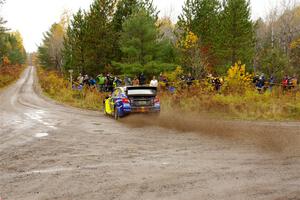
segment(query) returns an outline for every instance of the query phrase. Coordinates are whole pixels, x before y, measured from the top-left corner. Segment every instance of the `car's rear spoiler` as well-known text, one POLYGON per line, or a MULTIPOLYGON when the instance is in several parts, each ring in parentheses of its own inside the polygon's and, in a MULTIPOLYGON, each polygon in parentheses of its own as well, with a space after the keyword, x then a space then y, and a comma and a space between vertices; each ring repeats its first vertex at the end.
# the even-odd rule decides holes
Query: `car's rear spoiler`
POLYGON ((150 97, 148 96, 152 97, 151 96, 155 97, 157 94, 157 87, 145 86, 131 86, 126 88, 126 95, 129 96, 145 96, 150 97), (145 92, 142 92, 142 90, 149 90, 149 93, 145 92), (132 92, 134 91, 141 91, 140 95, 138 92, 132 92))

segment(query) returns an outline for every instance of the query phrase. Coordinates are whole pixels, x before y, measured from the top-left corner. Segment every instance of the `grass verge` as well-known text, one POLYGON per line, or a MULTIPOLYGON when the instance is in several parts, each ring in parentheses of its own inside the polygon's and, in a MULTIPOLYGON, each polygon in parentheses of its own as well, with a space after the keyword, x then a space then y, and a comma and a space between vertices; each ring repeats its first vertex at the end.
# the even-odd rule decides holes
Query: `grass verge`
POLYGON ((255 120, 279 120, 277 121, 288 120, 296 121, 300 120, 300 92, 292 91, 285 94, 280 94, 279 88, 273 90, 273 92, 268 92, 261 94, 254 90, 247 90, 244 95, 232 94, 216 94, 201 92, 201 90, 190 92, 186 91, 176 94, 162 94, 161 98, 164 103, 164 109, 168 110, 176 108, 178 112, 191 113, 205 114, 205 115, 219 118, 232 119, 255 120))
MULTIPOLYGON (((190 90, 185 90, 177 91, 174 95, 167 92, 160 92, 160 97, 162 105, 162 109, 164 113, 169 113, 169 111, 180 113, 183 117, 187 113, 192 114, 196 114, 214 118, 231 119, 256 120, 300 120, 300 92, 295 90, 284 94, 280 92, 280 88, 274 88, 272 92, 268 92, 261 94, 254 90, 246 90, 243 95, 240 95, 235 93, 217 94, 213 92, 207 92, 207 90, 199 87, 195 87, 190 90)), ((101 110, 103 100, 107 94, 98 93, 97 91, 88 89, 87 88, 82 91, 70 90, 70 83, 53 71, 46 71, 41 68, 38 68, 38 74, 41 86, 45 94, 51 98, 59 102, 76 107, 93 110, 101 110)))
POLYGON ((82 91, 72 90, 70 84, 70 83, 57 73, 53 71, 47 71, 39 67, 38 66, 37 74, 38 72, 39 82, 43 91, 45 95, 61 103, 80 108, 92 110, 102 110, 102 103, 104 97, 105 99, 105 94, 100 94, 95 90, 91 90, 85 87, 82 91))

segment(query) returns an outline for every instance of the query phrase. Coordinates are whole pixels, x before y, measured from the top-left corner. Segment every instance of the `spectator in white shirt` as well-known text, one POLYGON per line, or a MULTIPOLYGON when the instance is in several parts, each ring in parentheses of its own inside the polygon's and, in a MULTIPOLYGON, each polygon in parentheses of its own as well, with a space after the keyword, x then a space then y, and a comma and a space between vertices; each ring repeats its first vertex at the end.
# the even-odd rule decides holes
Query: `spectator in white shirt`
POLYGON ((150 83, 150 86, 153 87, 158 87, 158 79, 157 81, 155 76, 153 76, 153 78, 150 83))

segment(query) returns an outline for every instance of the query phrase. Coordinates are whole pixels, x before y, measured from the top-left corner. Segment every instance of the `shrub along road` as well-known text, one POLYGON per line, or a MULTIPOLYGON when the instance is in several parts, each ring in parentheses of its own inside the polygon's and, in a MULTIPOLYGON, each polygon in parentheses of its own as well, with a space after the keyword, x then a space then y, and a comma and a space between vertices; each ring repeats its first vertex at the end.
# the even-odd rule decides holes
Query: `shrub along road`
POLYGON ((170 199, 174 200, 209 199, 300 199, 300 176, 299 123, 214 122, 202 119, 193 122, 179 117, 172 117, 167 113, 162 115, 160 119, 156 120, 145 117, 133 117, 117 123, 112 119, 104 117, 100 112, 85 111, 58 105, 42 97, 35 90, 35 67, 29 67, 25 71, 20 80, 0 94, 0 161, 0 197, 4 200, 58 199, 62 200, 105 199, 170 199))

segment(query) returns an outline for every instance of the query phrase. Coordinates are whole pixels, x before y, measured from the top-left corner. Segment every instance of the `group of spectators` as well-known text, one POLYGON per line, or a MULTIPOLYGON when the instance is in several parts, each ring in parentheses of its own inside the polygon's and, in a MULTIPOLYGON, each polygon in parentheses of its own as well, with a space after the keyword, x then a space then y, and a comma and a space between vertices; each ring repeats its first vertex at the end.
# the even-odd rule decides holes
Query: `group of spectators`
MULTIPOLYGON (((128 86, 133 86, 148 85, 154 87, 163 86, 162 90, 163 89, 176 90, 168 80, 168 78, 161 73, 157 79, 154 75, 150 82, 147 82, 146 76, 142 73, 136 76, 132 80, 129 76, 125 76, 123 81, 119 76, 114 76, 108 72, 106 75, 100 74, 95 78, 80 74, 77 79, 78 87, 75 89, 81 89, 85 86, 96 89, 100 92, 113 92, 114 88, 119 87, 123 85, 128 86)), ((274 77, 272 76, 268 79, 266 79, 264 74, 256 75, 253 79, 253 83, 256 88, 259 92, 264 92, 269 88, 270 92, 275 85, 281 85, 284 91, 292 89, 297 87, 298 81, 296 75, 292 76, 287 75, 283 78, 281 83, 276 83, 274 77)), ((180 88, 188 88, 193 85, 195 79, 190 72, 188 75, 180 77, 180 88)), ((223 82, 222 78, 216 77, 209 75, 207 78, 212 85, 216 91, 220 91, 223 82)))
POLYGON ((287 75, 283 78, 282 82, 282 86, 284 90, 292 89, 296 88, 298 84, 298 80, 296 76, 297 75, 295 75, 291 77, 287 75))
MULTIPOLYGON (((119 76, 113 76, 112 74, 108 73, 105 75, 101 73, 95 78, 91 77, 91 76, 79 74, 76 84, 74 84, 72 88, 80 90, 85 86, 86 86, 92 89, 96 89, 100 92, 111 92, 115 89, 114 88, 122 86, 122 85, 127 86, 141 86, 146 85, 154 87, 164 86, 163 89, 171 89, 175 87, 170 86, 173 84, 169 82, 169 80, 162 72, 157 79, 156 76, 153 76, 151 80, 147 81, 148 80, 145 75, 144 73, 137 75, 132 79, 128 76, 125 76, 123 81, 119 76)), ((195 79, 190 72, 188 75, 184 76, 181 77, 181 81, 183 86, 187 86, 188 87, 192 86, 193 83, 195 79)))
MULTIPOLYGON (((268 89, 272 90, 272 88, 276 85, 275 79, 272 75, 267 81, 264 74, 260 74, 262 75, 256 75, 253 80, 253 84, 254 84, 258 91, 262 92, 268 89)), ((296 76, 297 75, 290 76, 286 75, 282 80, 281 84, 279 83, 277 83, 277 85, 281 85, 281 86, 284 91, 296 88, 298 84, 298 80, 296 76)))
MULTIPOLYGON (((136 76, 132 79, 128 76, 125 76, 124 80, 123 80, 118 76, 113 76, 112 74, 108 73, 106 75, 102 74, 100 74, 95 78, 85 75, 80 74, 77 78, 77 82, 78 86, 74 86, 74 88, 81 90, 84 86, 87 86, 92 89, 95 88, 100 92, 111 92, 115 89, 113 88, 119 87, 123 85, 128 86, 133 86, 146 85, 146 78, 143 72, 140 75, 136 76)), ((158 81, 155 76, 154 76, 149 85, 155 87, 159 86, 158 85, 158 81)))

